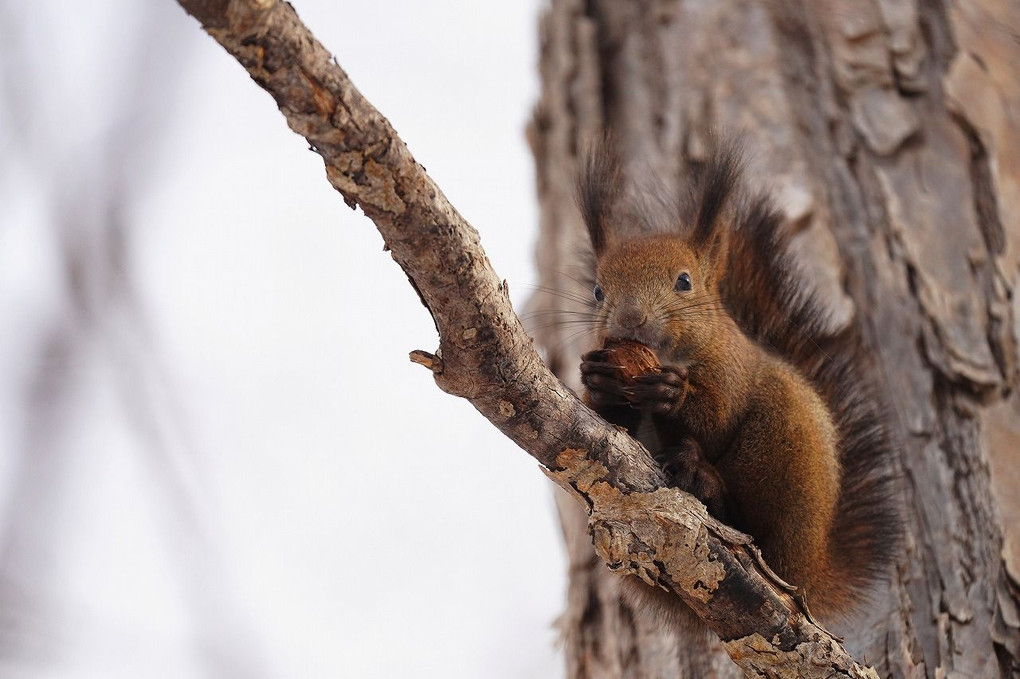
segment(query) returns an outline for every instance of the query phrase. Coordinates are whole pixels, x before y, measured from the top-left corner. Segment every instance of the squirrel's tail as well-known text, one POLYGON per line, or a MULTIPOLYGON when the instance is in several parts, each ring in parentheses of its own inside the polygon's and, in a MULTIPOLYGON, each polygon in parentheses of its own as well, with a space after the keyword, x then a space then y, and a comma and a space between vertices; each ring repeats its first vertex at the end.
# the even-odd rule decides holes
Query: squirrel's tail
POLYGON ((790 252, 790 236, 783 219, 767 197, 744 191, 740 186, 741 152, 736 144, 719 143, 711 159, 695 172, 692 199, 704 193, 719 193, 720 182, 726 184, 726 219, 717 220, 720 228, 729 228, 728 262, 721 286, 722 300, 744 332, 791 362, 812 382, 832 412, 839 433, 842 480, 836 520, 831 530, 831 571, 819 591, 808 597, 821 610, 844 611, 851 607, 851 595, 860 593, 886 576, 898 542, 901 519, 897 508, 892 435, 886 419, 888 411, 874 385, 876 367, 855 322, 833 331, 830 312, 806 289, 804 278, 790 252))

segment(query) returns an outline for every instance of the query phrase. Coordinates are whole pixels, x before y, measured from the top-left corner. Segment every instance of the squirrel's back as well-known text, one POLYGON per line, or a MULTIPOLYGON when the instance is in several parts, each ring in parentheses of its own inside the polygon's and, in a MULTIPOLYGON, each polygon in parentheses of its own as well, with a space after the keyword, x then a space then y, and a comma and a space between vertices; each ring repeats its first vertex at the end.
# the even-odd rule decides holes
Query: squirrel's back
POLYGON ((790 235, 779 212, 765 195, 745 192, 740 185, 742 162, 740 148, 732 143, 720 143, 709 160, 694 172, 690 195, 699 202, 733 206, 727 271, 720 284, 721 300, 745 334, 794 365, 815 388, 830 411, 838 433, 837 449, 842 472, 836 517, 831 529, 831 549, 838 572, 831 573, 826 594, 830 608, 843 609, 846 597, 863 591, 886 574, 899 542, 900 518, 896 501, 892 430, 886 420, 888 410, 875 386, 876 366, 854 322, 833 332, 830 311, 808 290, 803 273, 791 255, 790 235))

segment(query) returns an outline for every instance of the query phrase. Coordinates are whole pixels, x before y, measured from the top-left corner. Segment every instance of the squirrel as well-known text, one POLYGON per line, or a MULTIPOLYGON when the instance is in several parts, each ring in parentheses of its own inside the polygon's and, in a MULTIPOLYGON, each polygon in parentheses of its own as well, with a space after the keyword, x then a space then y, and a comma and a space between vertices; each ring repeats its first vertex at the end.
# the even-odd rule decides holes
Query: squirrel
MULTIPOLYGON (((884 408, 870 380, 871 359, 855 326, 832 333, 825 309, 810 292, 789 251, 789 233, 767 194, 749 191, 742 183, 743 152, 734 141, 715 141, 708 159, 694 168, 679 201, 656 200, 619 209, 627 194, 613 144, 608 140, 592 147, 578 177, 577 197, 594 253, 591 317, 595 347, 583 355, 580 366, 585 402, 607 421, 624 428, 643 443, 666 473, 670 484, 696 496, 714 517, 751 535, 772 570, 801 591, 820 619, 848 619, 889 571, 899 532, 892 460, 892 439, 884 408), (637 377, 626 377, 605 343, 621 340, 639 342, 654 352, 661 366, 637 377)), ((683 604, 632 579, 657 606, 683 604)))

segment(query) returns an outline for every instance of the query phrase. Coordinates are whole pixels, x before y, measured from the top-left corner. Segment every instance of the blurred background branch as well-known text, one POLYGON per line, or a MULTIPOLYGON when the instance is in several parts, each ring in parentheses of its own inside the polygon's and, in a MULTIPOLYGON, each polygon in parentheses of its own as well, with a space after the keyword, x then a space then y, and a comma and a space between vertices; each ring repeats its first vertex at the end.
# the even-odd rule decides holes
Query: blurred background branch
MULTIPOLYGON (((187 64, 187 41, 173 22, 166 31, 166 10, 155 5, 124 8, 107 18, 123 21, 128 31, 112 39, 121 43, 89 65, 102 76, 78 103, 97 106, 98 118, 48 119, 38 113, 52 111, 54 95, 49 83, 29 75, 46 71, 36 32, 46 30, 39 12, 21 3, 2 3, 0 58, 3 66, 6 168, 4 189, 10 196, 21 182, 32 183, 47 214, 39 216, 51 249, 51 297, 37 311, 35 334, 25 355, 22 424, 9 451, 0 548, 4 624, 0 650, 8 660, 23 658, 25 649, 39 661, 64 657, 68 641, 57 618, 64 603, 47 599, 55 581, 67 576, 67 544, 75 527, 67 519, 77 510, 81 464, 90 465, 78 445, 78 417, 89 416, 90 393, 105 383, 134 441, 144 492, 156 506, 163 551, 190 557, 165 560, 178 582, 199 663, 217 676, 262 676, 256 643, 237 618, 230 588, 222 582, 216 547, 202 519, 201 494, 194 492, 203 477, 183 417, 134 280, 132 210, 151 185, 151 167, 167 140, 162 136, 175 112, 175 90, 187 64), (84 129, 67 129, 82 121, 84 129)), ((102 635, 99 625, 87 634, 102 635)))
MULTIPOLYGON (((360 215, 347 210, 321 178, 321 163, 293 141, 264 97, 174 3, 116 2, 84 11, 69 0, 30 4, 0 0, 0 323, 0 652, 0 675, 18 677, 558 676, 553 622, 563 596, 562 553, 546 481, 467 406, 438 395, 430 377, 405 361, 408 350, 435 342, 434 328, 360 215), (506 496, 494 499, 468 488, 453 494, 434 473, 468 448, 481 451, 474 472, 503 482, 506 496), (418 630, 397 653, 390 647, 393 624, 418 630), (434 528, 455 518, 464 526, 456 543, 434 528), (425 406, 394 418, 394 395, 425 406), (500 558, 504 551, 527 555, 531 574, 500 558), (488 560, 486 580, 504 583, 494 591, 466 563, 488 560), (464 568, 442 563, 451 552, 464 555, 464 568), (382 380, 374 364, 398 366, 382 380), (351 332, 365 318, 372 320, 370 332, 351 332), (371 488, 362 480, 382 477, 386 486, 371 488), (435 432, 435 418, 456 424, 435 432), (348 456, 351 445, 374 454, 348 456), (397 300, 379 313, 378 299, 397 300), (507 526, 511 506, 521 520, 507 526)), ((462 0, 424 8, 395 0, 360 6, 308 0, 300 8, 342 52, 345 61, 469 217, 489 226, 483 237, 518 296, 528 294, 535 223, 530 158, 521 133, 537 88, 533 72, 537 2, 499 11, 462 0), (385 26, 396 47, 388 60, 370 58, 368 26, 385 26), (422 106, 422 90, 433 91, 438 78, 446 101, 422 106), (483 169, 475 163, 480 146, 501 160, 483 169)))

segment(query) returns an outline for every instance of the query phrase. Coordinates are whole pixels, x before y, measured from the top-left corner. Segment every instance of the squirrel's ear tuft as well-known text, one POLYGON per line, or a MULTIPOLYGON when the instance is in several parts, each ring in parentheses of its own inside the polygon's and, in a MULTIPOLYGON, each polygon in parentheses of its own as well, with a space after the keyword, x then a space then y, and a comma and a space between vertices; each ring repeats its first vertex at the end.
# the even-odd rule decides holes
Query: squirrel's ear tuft
POLYGON ((713 138, 711 155, 694 173, 691 195, 695 206, 691 235, 692 244, 711 258, 716 259, 724 253, 731 226, 726 217, 732 214, 739 187, 744 161, 741 145, 737 141, 713 138))
POLYGON ((622 175, 619 164, 616 146, 611 136, 607 133, 593 142, 582 153, 576 189, 576 199, 589 233, 592 246, 596 255, 602 255, 610 238, 611 213, 622 192, 622 175))
POLYGON ((737 191, 744 164, 744 157, 740 144, 733 140, 724 140, 716 138, 712 140, 712 149, 709 159, 695 172, 694 183, 694 196, 697 206, 692 236, 694 243, 705 243, 713 237, 716 231, 726 227, 721 222, 737 191))

